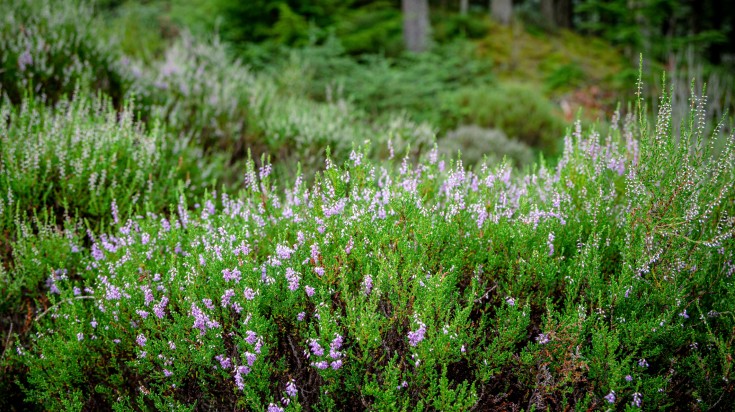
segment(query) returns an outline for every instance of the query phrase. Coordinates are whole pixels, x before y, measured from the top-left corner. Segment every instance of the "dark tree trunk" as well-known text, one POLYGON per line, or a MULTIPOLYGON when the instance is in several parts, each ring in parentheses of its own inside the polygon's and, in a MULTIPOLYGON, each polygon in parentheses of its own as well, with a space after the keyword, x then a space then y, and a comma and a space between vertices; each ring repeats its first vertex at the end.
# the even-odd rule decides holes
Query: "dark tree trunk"
POLYGON ((510 24, 512 17, 513 5, 512 0, 490 0, 490 5, 491 13, 492 17, 500 23, 505 25, 510 24))
POLYGON ((571 0, 541 0, 541 13, 548 28, 552 29, 559 28, 572 28, 572 15, 573 9, 571 0))
POLYGON ((572 0, 555 0, 555 16, 554 20, 557 26, 563 28, 573 28, 573 9, 572 0))
POLYGON ((427 50, 429 39, 430 29, 428 0, 402 0, 403 18, 403 32, 406 49, 412 52, 422 52, 427 50))

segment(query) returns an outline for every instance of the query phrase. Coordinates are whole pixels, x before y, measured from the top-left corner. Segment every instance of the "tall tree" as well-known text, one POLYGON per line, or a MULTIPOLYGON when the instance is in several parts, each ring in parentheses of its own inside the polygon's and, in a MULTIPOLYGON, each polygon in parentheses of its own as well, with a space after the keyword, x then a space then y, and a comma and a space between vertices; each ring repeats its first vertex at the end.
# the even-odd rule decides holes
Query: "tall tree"
POLYGON ((512 18, 513 5, 512 0, 490 0, 490 4, 491 14, 493 18, 502 24, 506 25, 510 23, 512 18))
POLYGON ((429 9, 428 0, 402 0, 403 20, 403 28, 404 42, 407 50, 414 52, 423 52, 428 48, 430 32, 429 9))

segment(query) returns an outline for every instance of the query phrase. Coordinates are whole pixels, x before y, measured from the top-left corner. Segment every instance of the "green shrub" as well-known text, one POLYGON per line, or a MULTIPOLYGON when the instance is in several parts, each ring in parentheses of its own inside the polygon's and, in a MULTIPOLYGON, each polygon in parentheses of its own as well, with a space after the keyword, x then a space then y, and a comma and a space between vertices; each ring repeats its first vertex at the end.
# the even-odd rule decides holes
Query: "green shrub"
POLYGON ((534 155, 531 148, 515 140, 509 139, 502 131, 491 129, 485 129, 475 126, 461 126, 440 139, 439 143, 442 153, 452 156, 456 155, 459 150, 464 164, 471 166, 478 164, 486 157, 490 164, 500 163, 506 156, 517 168, 521 169, 532 164, 534 160, 534 155))
POLYGON ((0 13, 3 17, 0 21, 0 87, 14 104, 19 104, 27 89, 43 96, 50 104, 71 93, 80 81, 90 82, 93 88, 101 90, 111 97, 116 104, 120 105, 133 79, 132 74, 128 69, 129 62, 100 38, 100 31, 90 9, 85 2, 77 1, 21 0, 7 0, 0 3, 0 13))
POLYGON ((312 186, 299 179, 284 189, 271 183, 271 166, 248 163, 243 193, 205 196, 192 209, 184 196, 169 215, 149 215, 118 222, 106 235, 92 234, 92 244, 81 252, 85 270, 76 278, 49 274, 48 306, 34 318, 35 335, 28 345, 15 345, 13 359, 29 369, 25 394, 44 409, 203 409, 434 409, 447 410, 531 408, 542 409, 665 408, 675 406, 731 409, 732 350, 734 253, 735 141, 730 136, 723 152, 713 153, 700 121, 703 105, 697 101, 679 135, 672 134, 670 102, 664 95, 656 125, 648 126, 644 117, 613 120, 609 136, 581 132, 581 125, 568 135, 558 165, 550 169, 542 162, 525 174, 517 174, 507 163, 467 172, 461 162, 448 162, 435 149, 418 163, 386 168, 367 160, 368 148, 351 152, 349 160, 339 168, 330 161, 312 186))
POLYGON ((275 65, 277 73, 274 77, 281 85, 284 90, 305 93, 318 100, 328 100, 341 97, 346 99, 375 119, 387 114, 405 112, 410 119, 417 122, 426 122, 443 130, 454 128, 458 123, 446 125, 441 109, 447 93, 461 87, 483 85, 492 81, 490 62, 476 58, 474 46, 462 41, 436 47, 431 53, 401 55, 392 59, 383 55, 365 55, 358 59, 347 56, 341 43, 334 38, 324 44, 293 50, 285 63, 275 65), (284 76, 283 73, 299 75, 284 76))
POLYGON ((13 107, 6 101, 0 102, 0 194, 0 228, 12 228, 16 219, 24 220, 48 209, 57 217, 67 215, 90 219, 95 225, 108 218, 115 207, 125 215, 133 210, 141 210, 146 203, 157 205, 154 209, 161 210, 172 200, 176 200, 175 191, 177 179, 184 179, 190 170, 185 169, 191 162, 186 154, 167 142, 159 127, 154 126, 150 132, 144 131, 141 125, 133 121, 133 108, 130 104, 119 114, 106 98, 92 99, 81 97, 71 100, 61 100, 54 109, 47 107, 30 95, 19 108, 13 107))
POLYGON ((565 124, 552 105, 542 94, 530 87, 516 84, 506 84, 498 86, 466 87, 446 94, 446 100, 444 105, 445 121, 451 124, 474 124, 483 127, 500 129, 510 137, 515 138, 532 147, 541 149, 550 154, 558 153, 564 131, 565 124))

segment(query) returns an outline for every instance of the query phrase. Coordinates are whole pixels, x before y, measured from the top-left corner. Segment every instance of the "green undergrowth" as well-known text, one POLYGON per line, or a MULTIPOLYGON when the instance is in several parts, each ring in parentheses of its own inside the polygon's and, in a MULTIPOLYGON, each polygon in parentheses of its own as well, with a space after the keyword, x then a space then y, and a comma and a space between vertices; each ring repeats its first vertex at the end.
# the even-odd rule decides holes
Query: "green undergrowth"
POLYGON ((247 163, 244 191, 196 196, 184 191, 169 213, 148 214, 114 222, 107 231, 86 233, 69 224, 66 231, 40 230, 41 247, 54 245, 56 252, 27 260, 34 247, 19 245, 10 277, 45 266, 44 294, 35 300, 29 341, 14 341, 4 361, 25 377, 19 382, 27 401, 46 409, 233 409, 278 410, 407 409, 468 410, 472 408, 605 409, 731 408, 733 300, 733 185, 735 169, 732 135, 722 149, 713 149, 719 134, 702 135, 702 101, 698 102, 674 137, 667 95, 655 125, 631 114, 614 122, 608 137, 578 127, 567 136, 561 160, 554 168, 541 162, 526 172, 515 171, 508 163, 479 165, 473 172, 433 150, 416 162, 377 163, 368 159, 371 147, 356 148, 339 167, 329 160, 312 185, 299 178, 285 186, 273 179, 271 166, 247 163))
MULTIPOLYGON (((639 89, 637 104, 599 127, 566 127, 540 87, 499 82, 478 59, 467 65, 449 56, 478 56, 445 43, 431 55, 365 58, 359 65, 331 44, 294 51, 278 70, 256 71, 234 58, 227 42, 198 40, 185 33, 128 60, 100 42, 100 30, 84 3, 52 13, 51 1, 12 0, 2 24, 0 134, 0 410, 459 410, 733 410, 733 355, 735 248, 735 141, 725 122, 712 125, 705 99, 691 92, 688 106, 676 105, 672 94, 662 92, 652 121, 639 89), (42 71, 33 65, 41 61, 80 62, 71 69, 60 63, 42 71), (113 72, 126 82, 112 83, 103 80, 113 72)), ((615 81, 614 75, 592 78, 571 59, 559 55, 546 82, 552 90, 567 82, 615 81)), ((474 30, 469 21, 446 22, 446 30, 474 30)))

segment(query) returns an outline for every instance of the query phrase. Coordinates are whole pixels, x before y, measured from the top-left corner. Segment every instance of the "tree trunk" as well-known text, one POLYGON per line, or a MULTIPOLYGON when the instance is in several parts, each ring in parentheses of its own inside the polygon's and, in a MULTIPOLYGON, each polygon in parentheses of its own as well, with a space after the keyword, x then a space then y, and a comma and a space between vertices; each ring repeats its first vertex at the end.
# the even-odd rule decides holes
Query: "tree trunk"
POLYGON ((571 0, 541 0, 541 13, 546 26, 550 29, 563 28, 572 28, 572 5, 571 0))
POLYGON ((541 12, 543 19, 544 25, 547 28, 555 28, 555 9, 554 0, 541 0, 541 12))
POLYGON ((403 18, 403 32, 406 49, 412 52, 424 52, 428 47, 430 29, 428 0, 402 0, 403 18))
POLYGON ((491 2, 490 6, 491 10, 491 14, 493 18, 502 24, 506 25, 511 22, 512 14, 513 7, 512 0, 490 0, 491 2))
POLYGON ((573 27, 573 9, 572 0, 555 0, 554 21, 557 27, 565 28, 569 29, 573 27))
POLYGON ((460 0, 460 14, 462 15, 466 15, 468 12, 469 4, 469 0, 460 0))

